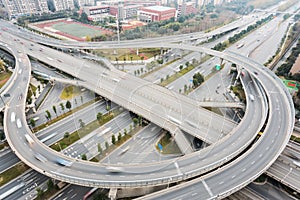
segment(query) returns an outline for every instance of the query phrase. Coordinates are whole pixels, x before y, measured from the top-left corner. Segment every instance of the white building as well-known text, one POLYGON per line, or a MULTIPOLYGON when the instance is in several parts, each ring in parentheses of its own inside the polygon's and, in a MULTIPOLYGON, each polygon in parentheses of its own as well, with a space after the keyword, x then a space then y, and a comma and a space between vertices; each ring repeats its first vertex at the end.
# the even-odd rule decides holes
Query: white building
POLYGON ((80 7, 87 6, 94 6, 95 4, 95 0, 78 0, 78 4, 80 7))
POLYGON ((17 16, 34 14, 46 12, 50 11, 48 9, 47 0, 0 0, 0 6, 4 7, 6 11, 8 14, 9 18, 17 17, 17 16))
POLYGON ((56 11, 67 10, 71 10, 75 8, 74 3, 74 1, 72 0, 51 0, 54 6, 55 10, 56 11))

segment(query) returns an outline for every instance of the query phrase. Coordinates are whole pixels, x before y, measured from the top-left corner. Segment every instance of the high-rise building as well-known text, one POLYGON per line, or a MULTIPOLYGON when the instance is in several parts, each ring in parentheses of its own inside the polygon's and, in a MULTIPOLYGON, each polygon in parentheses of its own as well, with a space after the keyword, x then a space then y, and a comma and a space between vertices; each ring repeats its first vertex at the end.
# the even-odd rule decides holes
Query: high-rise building
POLYGON ((71 10, 75 8, 74 3, 74 1, 72 0, 49 0, 52 1, 53 5, 54 5, 55 11, 67 10, 71 10))
POLYGON ((94 6, 95 4, 95 0, 78 0, 78 4, 80 7, 87 6, 94 6))
POLYGON ((40 13, 49 11, 48 9, 47 0, 0 0, 0 6, 4 7, 10 19, 21 15, 27 15, 40 13))

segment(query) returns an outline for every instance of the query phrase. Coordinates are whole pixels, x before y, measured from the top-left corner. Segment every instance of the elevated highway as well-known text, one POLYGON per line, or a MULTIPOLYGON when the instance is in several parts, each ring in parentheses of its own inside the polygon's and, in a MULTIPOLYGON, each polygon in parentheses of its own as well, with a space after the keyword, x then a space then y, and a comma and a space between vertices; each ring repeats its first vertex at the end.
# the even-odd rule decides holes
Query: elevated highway
MULTIPOLYGON (((12 112, 16 112, 18 117, 24 118, 24 108, 23 104, 18 104, 18 98, 12 98, 11 103, 17 103, 15 107, 8 107, 5 112, 5 132, 9 130, 17 134, 8 134, 9 142, 12 147, 24 162, 35 169, 51 177, 68 182, 89 186, 110 187, 140 187, 154 185, 166 184, 170 182, 175 182, 196 176, 227 162, 234 157, 249 145, 256 134, 264 123, 263 119, 267 110, 270 112, 264 135, 261 139, 251 147, 248 151, 232 162, 207 175, 201 177, 201 183, 200 187, 204 189, 203 198, 213 198, 221 196, 226 196, 239 189, 262 173, 272 164, 283 149, 288 140, 292 130, 294 113, 291 99, 283 85, 272 72, 267 71, 260 65, 244 57, 230 53, 221 53, 203 48, 181 45, 180 48, 202 52, 217 56, 229 61, 245 67, 253 75, 255 70, 259 72, 259 76, 254 76, 262 85, 267 95, 269 108, 264 108, 262 102, 263 98, 259 98, 262 94, 257 90, 250 77, 247 77, 245 86, 246 94, 250 93, 256 96, 256 101, 247 104, 247 112, 251 112, 251 120, 245 113, 245 118, 230 134, 226 136, 220 141, 200 151, 171 161, 146 165, 135 166, 129 165, 122 166, 124 171, 119 174, 112 174, 107 171, 105 166, 72 159, 59 155, 64 159, 72 163, 70 167, 59 167, 55 164, 58 155, 55 151, 50 150, 33 137, 34 144, 30 145, 26 143, 23 135, 18 132, 30 132, 30 130, 17 128, 15 123, 11 123, 8 119, 12 112), (34 159, 33 152, 39 152, 47 157, 47 163, 43 163, 34 159), (232 177, 232 174, 240 172, 238 177, 232 177), (178 167, 180 167, 182 174, 178 174, 178 167), (220 180, 226 180, 227 184, 221 183, 220 180), (24 151, 28 146, 31 151, 24 151), (278 113, 281 115, 273 115, 273 113, 278 113), (257 116, 255 120, 252 116, 257 116), (263 114, 260 110, 264 110, 263 114), (79 170, 83 172, 78 173, 79 170)), ((88 88, 94 88, 94 91, 103 94, 104 90, 95 89, 99 85, 111 90, 115 90, 114 77, 118 80, 117 82, 132 89, 130 84, 140 84, 144 86, 142 81, 118 71, 106 71, 109 80, 101 82, 101 78, 97 85, 93 80, 97 80, 97 75, 95 75, 96 66, 88 65, 88 67, 79 66, 80 70, 72 64, 72 68, 64 63, 69 62, 69 58, 60 54, 64 64, 56 67, 66 72, 81 78, 86 83, 88 88), (133 78, 133 82, 129 81, 120 82, 122 78, 133 78), (108 86, 104 86, 103 82, 112 85, 108 86), (89 79, 83 78, 89 74, 89 79)), ((26 50, 29 55, 45 60, 44 56, 32 51, 26 50)), ((170 48, 179 48, 179 45, 161 44, 170 48)), ((47 56, 59 53, 48 51, 47 56)), ((114 95, 109 98, 116 99, 121 97, 114 95)), ((182 187, 177 191, 183 191, 185 185, 181 185, 182 187)), ((200 179, 196 179, 187 183, 196 182, 200 179)), ((163 108, 170 104, 159 105, 163 108)), ((23 91, 26 91, 26 85, 24 85, 23 91)), ((144 87, 151 90, 151 86, 144 87)), ((121 103, 129 108, 128 104, 121 103)))

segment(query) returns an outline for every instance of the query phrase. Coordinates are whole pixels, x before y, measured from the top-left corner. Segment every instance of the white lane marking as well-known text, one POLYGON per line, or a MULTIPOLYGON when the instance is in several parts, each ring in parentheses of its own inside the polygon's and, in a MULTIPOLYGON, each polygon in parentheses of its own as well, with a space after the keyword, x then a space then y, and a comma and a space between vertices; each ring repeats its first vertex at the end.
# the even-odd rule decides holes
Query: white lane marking
POLYGON ((206 183, 205 180, 200 181, 202 182, 205 188, 211 197, 213 196, 213 193, 212 192, 206 183))

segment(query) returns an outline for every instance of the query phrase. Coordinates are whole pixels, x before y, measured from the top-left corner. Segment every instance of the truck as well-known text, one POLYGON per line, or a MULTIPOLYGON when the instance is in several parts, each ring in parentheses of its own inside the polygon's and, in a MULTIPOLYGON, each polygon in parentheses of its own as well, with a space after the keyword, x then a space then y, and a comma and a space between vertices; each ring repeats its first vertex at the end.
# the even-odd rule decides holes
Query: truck
POLYGON ((253 95, 251 94, 250 93, 249 97, 251 101, 254 101, 255 99, 253 95))
POLYGON ((20 119, 18 118, 16 122, 17 126, 19 129, 22 128, 22 124, 20 119))

